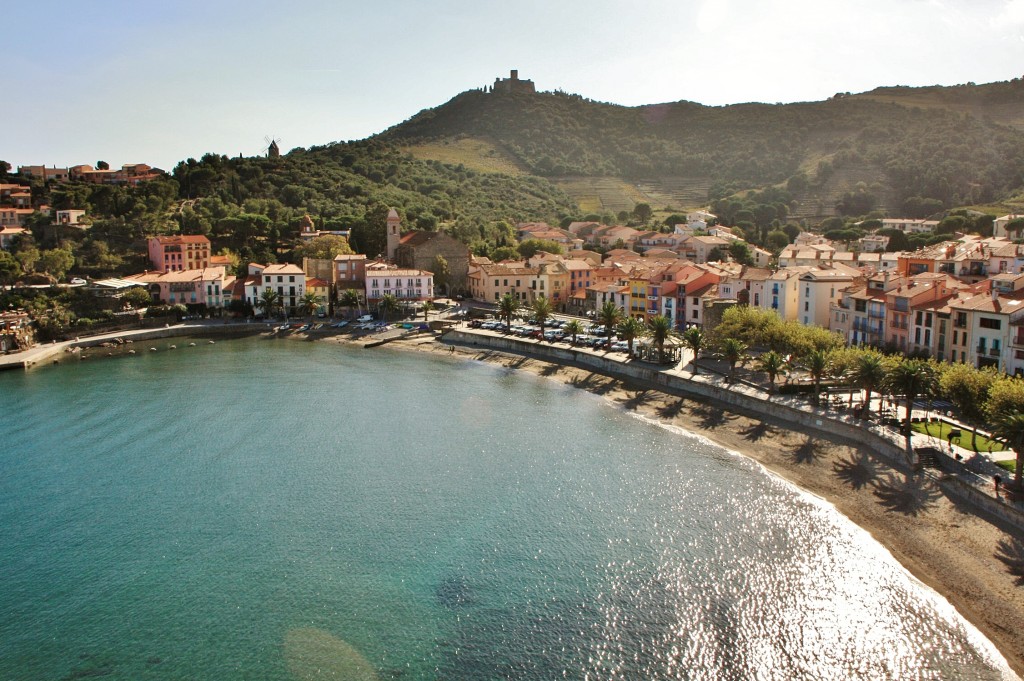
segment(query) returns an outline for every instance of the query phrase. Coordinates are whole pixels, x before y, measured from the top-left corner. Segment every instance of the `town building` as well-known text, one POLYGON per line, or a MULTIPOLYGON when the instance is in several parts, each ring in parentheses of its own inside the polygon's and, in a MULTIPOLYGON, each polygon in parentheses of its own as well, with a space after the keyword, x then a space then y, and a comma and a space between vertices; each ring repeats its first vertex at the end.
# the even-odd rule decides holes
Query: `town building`
POLYGON ((365 299, 368 305, 377 305, 386 294, 394 295, 401 303, 426 301, 433 298, 434 290, 433 273, 416 269, 402 268, 384 263, 374 262, 366 266, 365 277, 365 299))
POLYGON ((200 235, 152 236, 148 241, 149 258, 155 269, 162 272, 202 269, 210 266, 210 257, 211 243, 207 237, 200 235))
POLYGON ((192 309, 223 309, 231 299, 230 292, 225 288, 228 277, 223 267, 205 267, 195 269, 151 272, 129 276, 126 280, 145 285, 151 296, 155 299, 169 305, 182 304, 192 309))

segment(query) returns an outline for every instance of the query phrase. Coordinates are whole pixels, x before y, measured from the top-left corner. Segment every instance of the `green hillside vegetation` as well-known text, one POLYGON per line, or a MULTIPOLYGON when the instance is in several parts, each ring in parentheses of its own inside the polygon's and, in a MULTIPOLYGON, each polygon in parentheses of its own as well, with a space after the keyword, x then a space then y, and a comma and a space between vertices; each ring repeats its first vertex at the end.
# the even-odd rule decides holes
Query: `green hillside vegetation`
MULTIPOLYGON (((426 110, 381 134, 378 139, 410 143, 470 137, 494 140, 521 168, 545 177, 599 178, 618 178, 645 188, 645 194, 683 198, 683 187, 672 191, 670 178, 686 176, 698 184, 754 189, 783 184, 794 178, 803 185, 794 193, 799 215, 826 216, 835 213, 835 200, 859 182, 878 185, 872 207, 899 212, 908 198, 919 197, 938 200, 944 208, 994 202, 1023 184, 1024 138, 1014 126, 1024 119, 1024 84, 1017 82, 950 88, 887 88, 856 96, 838 96, 827 101, 783 105, 755 104, 709 107, 689 102, 630 107, 601 103, 561 92, 513 95, 466 91, 440 107, 426 110)), ((600 196, 600 192, 575 190, 573 196, 600 196)))

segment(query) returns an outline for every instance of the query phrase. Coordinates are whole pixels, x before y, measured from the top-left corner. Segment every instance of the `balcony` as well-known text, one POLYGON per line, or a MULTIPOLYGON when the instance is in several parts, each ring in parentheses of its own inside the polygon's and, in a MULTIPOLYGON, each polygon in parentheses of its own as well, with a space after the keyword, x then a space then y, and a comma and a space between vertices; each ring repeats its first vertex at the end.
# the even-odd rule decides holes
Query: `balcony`
POLYGON ((989 350, 989 355, 995 357, 996 357, 1000 356, 1001 352, 1000 348, 998 348, 994 347, 989 350))
POLYGON ((871 309, 867 312, 869 317, 878 318, 882 318, 886 317, 884 308, 880 309, 871 309))
POLYGON ((1024 333, 1018 333, 1018 335, 1011 340, 1012 344, 1018 346, 1024 346, 1024 333))

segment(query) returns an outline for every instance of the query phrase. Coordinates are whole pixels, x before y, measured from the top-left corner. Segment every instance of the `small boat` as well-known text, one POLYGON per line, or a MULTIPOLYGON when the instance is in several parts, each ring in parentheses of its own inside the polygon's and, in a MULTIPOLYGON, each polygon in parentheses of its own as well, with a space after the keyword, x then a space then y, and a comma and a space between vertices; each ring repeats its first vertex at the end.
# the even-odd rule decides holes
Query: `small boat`
POLYGON ((156 352, 158 348, 152 347, 149 350, 152 352, 156 352))
POLYGON ((169 349, 176 349, 177 346, 175 344, 171 344, 169 347, 169 349))
POLYGON ((189 343, 189 347, 195 347, 197 343, 191 342, 189 343))
POLYGON ((208 343, 210 344, 214 344, 214 340, 209 340, 208 343))

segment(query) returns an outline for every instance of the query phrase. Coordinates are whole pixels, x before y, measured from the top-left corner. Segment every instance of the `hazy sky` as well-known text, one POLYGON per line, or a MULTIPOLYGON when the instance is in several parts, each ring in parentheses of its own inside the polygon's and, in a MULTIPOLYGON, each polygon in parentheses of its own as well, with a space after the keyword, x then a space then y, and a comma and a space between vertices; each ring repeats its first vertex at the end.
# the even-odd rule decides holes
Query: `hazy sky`
POLYGON ((33 0, 4 4, 4 122, 0 136, 0 158, 13 164, 148 163, 170 170, 177 161, 208 152, 254 155, 266 148, 265 136, 280 138, 282 149, 364 138, 516 69, 541 90, 563 89, 597 100, 629 105, 685 100, 714 105, 753 101, 778 102, 821 100, 841 91, 860 92, 882 85, 925 85, 1006 80, 1024 75, 1024 0, 527 0, 515 3, 484 0, 378 0, 369 3, 344 0, 205 0, 64 2, 33 0))

